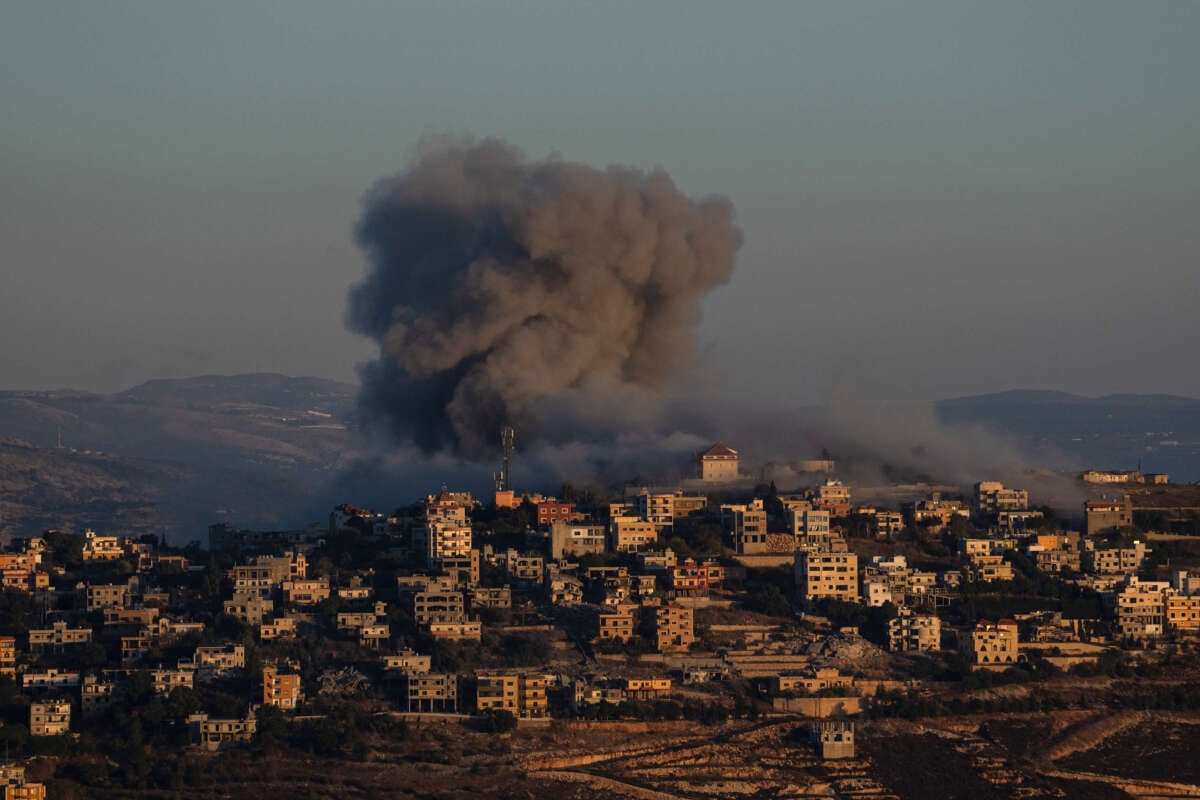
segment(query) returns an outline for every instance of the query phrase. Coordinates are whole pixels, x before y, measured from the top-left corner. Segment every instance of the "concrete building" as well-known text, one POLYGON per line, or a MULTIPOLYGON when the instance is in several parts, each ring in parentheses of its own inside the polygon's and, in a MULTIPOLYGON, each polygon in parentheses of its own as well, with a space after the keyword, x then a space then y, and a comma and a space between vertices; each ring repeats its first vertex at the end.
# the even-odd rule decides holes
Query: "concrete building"
POLYGON ((294 605, 307 606, 315 605, 330 598, 331 594, 328 578, 317 578, 315 579, 296 579, 284 581, 282 585, 283 596, 285 601, 294 605))
POLYGON ((440 519, 433 519, 415 532, 413 545, 415 550, 423 555, 428 566, 437 567, 447 560, 470 558, 473 542, 472 527, 464 522, 440 519))
POLYGON ((762 499, 756 499, 748 504, 725 504, 720 507, 725 526, 737 553, 749 555, 771 552, 770 547, 775 546, 779 552, 786 552, 795 545, 790 536, 777 537, 781 542, 770 542, 767 527, 767 516, 762 499))
POLYGON ((914 504, 912 514, 914 524, 925 527, 937 528, 948 524, 955 516, 967 519, 971 516, 969 510, 958 500, 943 499, 939 492, 933 492, 929 498, 918 501, 914 504))
POLYGON ((476 675, 477 686, 476 705, 479 712, 498 710, 508 711, 520 719, 537 719, 549 717, 549 713, 546 693, 547 679, 546 675, 524 672, 483 672, 476 675))
POLYGON ((286 711, 294 711, 303 699, 300 674, 281 671, 276 665, 268 665, 263 667, 263 704, 275 706, 286 711))
POLYGON ((737 481, 739 474, 739 457, 737 451, 719 442, 699 454, 700 476, 702 481, 714 483, 724 483, 737 481))
POLYGON ((606 549, 606 531, 604 525, 565 522, 559 521, 551 525, 551 557, 556 560, 561 560, 567 556, 578 556, 603 553, 606 549))
POLYGON ((150 672, 153 688, 156 694, 169 695, 175 688, 180 687, 194 689, 196 670, 192 668, 170 669, 158 668, 150 672))
POLYGON ((1011 563, 1007 562, 1002 554, 979 554, 971 557, 967 567, 971 582, 1001 582, 1013 580, 1015 574, 1011 563))
POLYGON ((551 497, 534 504, 536 513, 536 523, 538 527, 548 527, 558 521, 569 522, 579 520, 583 516, 577 513, 574 503, 556 500, 551 497))
POLYGON ((1200 633, 1200 595, 1184 596, 1171 591, 1166 593, 1165 600, 1165 622, 1170 632, 1182 634, 1195 634, 1200 633))
POLYGON ((60 650, 65 647, 81 645, 90 643, 93 638, 93 630, 89 628, 69 628, 65 621, 59 621, 52 624, 50 629, 32 629, 28 631, 30 651, 39 652, 47 650, 60 650))
POLYGON ((58 701, 43 703, 31 703, 30 708, 30 722, 29 726, 30 734, 34 736, 54 736, 68 733, 70 729, 71 709, 70 703, 58 701))
POLYGON ((829 535, 831 530, 831 516, 829 511, 821 509, 814 509, 805 504, 801 506, 789 507, 787 513, 790 530, 797 539, 804 538, 817 538, 829 535))
POLYGON ((1080 556, 1080 562, 1083 570, 1090 573, 1104 575, 1132 575, 1140 571, 1150 550, 1143 542, 1135 540, 1131 548, 1114 548, 1098 549, 1093 541, 1083 541, 1080 556))
POLYGON ((782 673, 770 677, 768 682, 772 690, 777 693, 790 693, 795 692, 809 694, 830 690, 849 690, 854 684, 853 676, 840 672, 836 667, 815 667, 811 666, 795 672, 782 673))
POLYGON ((257 591, 235 591, 233 597, 223 602, 223 610, 226 615, 236 618, 249 625, 261 625, 263 621, 271 615, 274 609, 274 603, 272 599, 261 596, 257 591))
POLYGON ((824 719, 810 722, 810 737, 817 750, 819 757, 823 760, 850 759, 855 758, 854 727, 853 722, 848 720, 824 719))
POLYGON ((856 554, 849 552, 816 552, 799 550, 795 557, 795 576, 798 589, 802 597, 808 601, 827 599, 833 599, 849 602, 858 602, 858 560, 856 554))
POLYGON ((427 496, 425 503, 425 517, 427 522, 443 522, 458 525, 465 525, 469 520, 469 513, 474 505, 474 500, 469 492, 453 492, 444 490, 438 494, 427 496))
POLYGON ((818 487, 814 504, 818 508, 824 509, 839 517, 847 515, 852 505, 851 500, 851 488, 840 480, 828 479, 818 487))
POLYGON ((889 621, 888 631, 889 635, 889 650, 896 652, 934 652, 940 650, 941 634, 941 623, 936 614, 928 614, 916 613, 907 608, 901 608, 897 617, 889 621))
POLYGON ((627 604, 600 613, 598 619, 598 627, 597 640, 604 641, 614 641, 624 643, 629 641, 634 637, 635 617, 634 612, 635 606, 627 604))
POLYGON ((414 713, 458 713, 458 675, 454 673, 436 673, 426 670, 404 672, 399 681, 400 697, 407 712, 414 713))
POLYGON ((464 640, 479 641, 482 635, 482 623, 478 620, 465 618, 460 620, 448 621, 433 621, 426 626, 431 636, 436 639, 449 641, 464 640))
POLYGON ((115 700, 116 683, 111 681, 102 681, 92 674, 83 677, 81 687, 81 712, 86 715, 93 713, 107 706, 115 700))
POLYGON ((1165 632, 1166 612, 1166 594, 1171 591, 1169 583, 1156 581, 1143 581, 1131 576, 1117 596, 1117 627, 1119 636, 1137 641, 1144 641, 1162 636, 1165 632))
POLYGON ((613 550, 617 552, 635 552, 645 549, 654 547, 658 541, 659 529, 653 522, 647 521, 635 516, 624 515, 612 517, 609 523, 610 536, 613 550))
POLYGON ((236 565, 229 571, 228 576, 232 582, 235 596, 254 594, 266 597, 286 580, 306 579, 308 566, 306 556, 302 553, 291 551, 280 556, 258 556, 249 564, 236 565))
POLYGON ((662 605, 654 608, 653 627, 656 648, 659 653, 687 651, 694 641, 693 617, 693 608, 675 605, 662 605))
POLYGON ((180 660, 179 669, 193 669, 200 674, 202 680, 211 677, 222 677, 230 674, 245 667, 245 646, 229 644, 225 645, 201 646, 197 647, 191 659, 180 660))
POLYGON ((671 493, 654 493, 647 491, 642 491, 634 497, 634 513, 641 519, 654 525, 659 533, 669 533, 673 528, 675 517, 675 495, 671 493))
POLYGON ((512 607, 512 589, 508 585, 501 587, 476 587, 469 592, 471 611, 482 608, 497 609, 508 609, 512 607))
POLYGON ((239 743, 251 741, 256 732, 256 717, 252 713, 241 719, 222 719, 210 718, 206 713, 190 715, 187 720, 193 742, 210 751, 222 750, 239 743))
POLYGON ((1132 526, 1133 520, 1132 502, 1129 496, 1125 495, 1120 501, 1090 501, 1085 503, 1086 535, 1092 536, 1121 530, 1132 526))
POLYGON ((472 548, 467 556, 461 557, 448 557, 441 559, 440 568, 443 574, 456 586, 463 589, 468 589, 477 585, 481 579, 481 554, 479 549, 472 548))
POLYGON ((42 783, 26 781, 24 767, 9 763, 0 764, 0 799, 5 800, 46 800, 46 787, 42 783))
POLYGON ((411 611, 414 621, 419 625, 427 625, 433 622, 451 622, 463 620, 466 615, 465 598, 460 590, 442 588, 434 586, 428 589, 411 594, 408 598, 411 604, 411 611))
POLYGON ((278 639, 295 638, 296 634, 296 619, 292 617, 279 617, 270 622, 264 622, 259 627, 259 638, 264 641, 269 641, 278 639))
POLYGON ((690 558, 672 568, 669 573, 669 588, 680 595, 707 595, 711 590, 721 588, 725 578, 725 568, 715 561, 709 560, 699 563, 690 558))
POLYGON ((1018 625, 1013 619, 1002 619, 996 622, 981 620, 964 638, 964 654, 977 666, 985 667, 1010 666, 1015 665, 1019 660, 1018 625))
POLYGON ((1081 478, 1084 482, 1096 484, 1110 484, 1133 483, 1141 482, 1142 478, 1141 474, 1137 471, 1111 471, 1089 470, 1082 473, 1081 478))
POLYGON ((17 674, 17 637, 11 636, 0 636, 0 675, 4 675, 8 678, 16 678, 17 674))
POLYGON ((120 559, 126 554, 117 536, 98 536, 93 530, 85 530, 82 552, 83 561, 103 561, 120 559))
POLYGON ((903 516, 900 512, 887 510, 876 510, 873 514, 876 525, 876 534, 880 537, 891 537, 903 531, 905 526, 903 516))
POLYGON ((542 582, 546 565, 543 555, 536 553, 523 553, 510 549, 498 555, 496 561, 496 565, 505 575, 510 582, 528 587, 542 582))
POLYGON ((127 605, 129 597, 129 587, 125 584, 98 584, 86 586, 85 593, 86 609, 90 612, 112 607, 118 607, 127 605))
POLYGON ((994 481, 982 481, 975 484, 974 489, 974 503, 976 508, 981 514, 994 515, 1002 512, 1027 511, 1029 503, 1029 495, 1027 490, 1005 488, 1002 483, 994 481))
POLYGON ((1011 532, 1028 530, 1037 528, 1044 517, 1043 512, 1035 510, 1022 510, 1020 511, 1000 511, 996 516, 996 522, 999 527, 1011 532))
POLYGON ((78 671, 63 671, 52 668, 40 672, 28 671, 21 675, 21 684, 24 689, 37 690, 72 689, 81 685, 81 677, 78 671))

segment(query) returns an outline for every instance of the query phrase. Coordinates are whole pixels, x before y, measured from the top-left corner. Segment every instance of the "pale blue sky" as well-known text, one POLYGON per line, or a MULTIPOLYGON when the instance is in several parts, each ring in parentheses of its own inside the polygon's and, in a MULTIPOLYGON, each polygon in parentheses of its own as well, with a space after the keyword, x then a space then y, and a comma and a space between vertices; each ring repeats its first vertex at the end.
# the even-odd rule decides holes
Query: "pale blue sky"
POLYGON ((1200 2, 843 2, 823 3, 121 3, 5 3, 0 48, 0 387, 119 388, 155 376, 268 369, 349 379, 370 348, 342 328, 345 291, 364 269, 350 235, 362 193, 374 179, 397 170, 422 132, 451 130, 506 137, 533 155, 665 167, 689 193, 730 195, 747 236, 733 282, 708 300, 699 338, 715 369, 735 384, 811 403, 840 386, 909 400, 1030 386, 1083 392, 1156 391, 1198 395, 1200 207, 1200 2))

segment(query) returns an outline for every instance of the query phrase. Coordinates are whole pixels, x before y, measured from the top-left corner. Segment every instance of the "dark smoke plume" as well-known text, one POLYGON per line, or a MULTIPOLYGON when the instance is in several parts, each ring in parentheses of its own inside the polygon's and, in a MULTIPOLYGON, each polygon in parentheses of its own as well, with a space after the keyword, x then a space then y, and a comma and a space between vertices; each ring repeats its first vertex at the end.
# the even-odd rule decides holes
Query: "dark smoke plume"
POLYGON ((368 194, 356 236, 369 257, 368 275, 350 291, 348 326, 380 343, 380 358, 363 366, 362 406, 403 440, 410 439, 426 451, 451 451, 470 458, 494 450, 500 424, 515 424, 526 442, 539 434, 556 439, 620 430, 627 416, 654 409, 665 380, 691 360, 700 297, 728 280, 741 239, 730 202, 717 196, 696 202, 683 195, 664 171, 611 166, 603 170, 561 160, 530 161, 517 149, 499 140, 438 140, 425 142, 407 170, 379 182, 368 194))

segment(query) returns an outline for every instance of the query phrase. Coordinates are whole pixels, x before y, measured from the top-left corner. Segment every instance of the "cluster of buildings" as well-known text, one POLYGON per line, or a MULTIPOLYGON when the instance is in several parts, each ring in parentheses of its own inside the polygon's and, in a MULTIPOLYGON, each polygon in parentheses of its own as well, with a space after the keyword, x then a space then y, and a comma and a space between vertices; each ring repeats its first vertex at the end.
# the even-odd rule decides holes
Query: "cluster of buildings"
MULTIPOLYGON (((273 706, 291 714, 337 681, 287 657, 286 639, 318 636, 373 666, 371 684, 403 714, 510 714, 521 721, 668 696, 681 685, 702 686, 738 675, 758 681, 768 695, 869 693, 886 682, 886 674, 860 679, 803 649, 793 624, 845 603, 890 612, 882 645, 899 656, 957 649, 980 669, 1009 669, 1027 660, 1026 644, 1078 637, 1080 626, 1004 618, 949 625, 949 610, 968 586, 1002 588, 1018 577, 1018 553, 1043 574, 1098 594, 1111 618, 1111 642, 1143 642, 1167 635, 1200 636, 1200 576, 1178 570, 1169 581, 1149 580, 1145 542, 1106 543, 1092 532, 1127 529, 1131 517, 1127 502, 1111 508, 1088 503, 1085 531, 1041 530, 1042 513, 1030 507, 1029 492, 984 480, 965 499, 932 494, 896 510, 854 504, 852 487, 829 476, 807 491, 752 498, 735 496, 740 475, 737 451, 719 443, 699 455, 699 479, 681 487, 632 487, 618 500, 587 508, 553 497, 498 491, 492 514, 521 507, 530 526, 501 540, 481 520, 483 508, 469 493, 443 490, 392 516, 345 504, 332 510, 328 525, 293 531, 244 531, 217 524, 209 529, 209 553, 227 560, 208 585, 221 587, 219 598, 199 592, 188 578, 216 568, 191 563, 151 542, 86 533, 81 537, 82 567, 67 573, 42 538, 13 543, 0 557, 6 588, 37 596, 39 613, 19 636, 0 636, 0 674, 14 680, 28 699, 31 736, 65 735, 122 698, 134 673, 145 673, 155 694, 197 690, 254 670, 255 693, 239 717, 193 713, 185 721, 197 746, 216 750, 256 735, 256 707, 273 706), (792 573, 796 618, 766 630, 742 625, 735 646, 707 647, 697 621, 707 608, 738 608, 746 603, 741 586, 761 568, 792 573), (447 669, 436 654, 459 643, 484 643, 491 629, 506 635, 529 635, 582 655, 587 669, 565 670, 559 662, 524 667, 447 669), (957 560, 922 566, 887 543, 911 533, 952 536, 957 560), (314 567, 327 548, 350 529, 397 569, 382 575, 375 561, 314 567), (719 551, 682 559, 667 543, 717 525, 725 537, 719 551), (248 661, 246 639, 218 640, 211 616, 199 612, 216 605, 225 619, 240 622, 263 657, 248 661), (610 676, 598 667, 651 651, 656 665, 610 676), (845 525, 853 517, 870 522, 872 555, 860 554, 845 525), (92 575, 113 575, 112 561, 126 565, 120 580, 92 581, 92 575)), ((833 753, 853 748, 853 729, 831 724, 812 734, 833 753)), ((856 630, 830 633, 855 639, 856 630)))

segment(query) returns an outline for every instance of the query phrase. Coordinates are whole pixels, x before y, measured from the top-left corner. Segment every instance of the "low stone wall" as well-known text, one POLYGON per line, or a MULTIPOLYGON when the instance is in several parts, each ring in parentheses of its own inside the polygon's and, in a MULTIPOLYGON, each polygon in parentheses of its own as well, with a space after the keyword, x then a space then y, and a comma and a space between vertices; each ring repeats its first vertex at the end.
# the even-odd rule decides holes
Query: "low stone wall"
POLYGON ((811 717, 823 718, 838 714, 857 714, 862 712, 861 698, 856 696, 840 697, 774 698, 773 707, 774 711, 796 713, 811 717))
POLYGON ((636 798, 640 800, 680 800, 678 796, 671 794, 633 785, 605 777, 582 773, 550 770, 529 773, 529 777, 588 785, 588 787, 621 796, 636 798))

